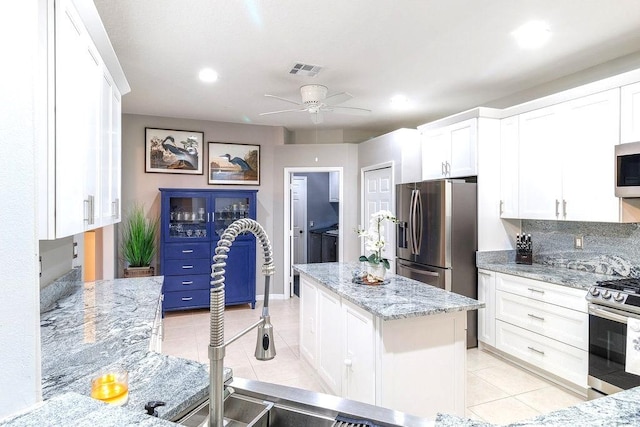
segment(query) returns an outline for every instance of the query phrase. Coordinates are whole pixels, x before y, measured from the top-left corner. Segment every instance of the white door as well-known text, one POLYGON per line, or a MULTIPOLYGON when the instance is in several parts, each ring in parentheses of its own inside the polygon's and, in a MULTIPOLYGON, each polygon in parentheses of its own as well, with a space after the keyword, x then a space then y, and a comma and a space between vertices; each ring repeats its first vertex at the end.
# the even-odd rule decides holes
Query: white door
POLYGON ((294 176, 292 182, 292 202, 291 204, 293 212, 293 250, 294 254, 293 259, 294 264, 303 264, 307 263, 307 230, 306 226, 307 222, 307 176, 294 176))
MULTIPOLYGON (((388 210, 395 214, 395 202, 393 192, 393 188, 392 171, 391 166, 364 172, 364 206, 362 210, 364 215, 362 221, 361 227, 368 229, 369 221, 371 214, 381 210, 388 210)), ((383 235, 386 243, 383 252, 383 257, 389 258, 391 266, 390 271, 395 274, 395 254, 396 240, 395 225, 387 222, 384 225, 383 235)))

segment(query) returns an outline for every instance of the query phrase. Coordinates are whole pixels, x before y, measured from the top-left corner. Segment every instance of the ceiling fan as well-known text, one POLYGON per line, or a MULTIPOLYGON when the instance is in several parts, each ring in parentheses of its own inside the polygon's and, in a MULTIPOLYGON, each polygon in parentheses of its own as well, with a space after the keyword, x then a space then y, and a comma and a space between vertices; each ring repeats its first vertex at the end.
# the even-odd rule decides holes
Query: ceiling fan
POLYGON ((347 92, 343 92, 331 95, 327 97, 328 90, 327 86, 312 84, 300 86, 300 90, 302 102, 297 101, 281 97, 275 95, 265 94, 266 97, 279 99, 297 105, 302 108, 296 108, 260 113, 260 115, 266 115, 290 112, 309 112, 313 123, 318 124, 323 122, 323 112, 331 112, 343 114, 364 115, 371 113, 371 110, 353 107, 337 106, 339 104, 351 99, 353 96, 347 92))

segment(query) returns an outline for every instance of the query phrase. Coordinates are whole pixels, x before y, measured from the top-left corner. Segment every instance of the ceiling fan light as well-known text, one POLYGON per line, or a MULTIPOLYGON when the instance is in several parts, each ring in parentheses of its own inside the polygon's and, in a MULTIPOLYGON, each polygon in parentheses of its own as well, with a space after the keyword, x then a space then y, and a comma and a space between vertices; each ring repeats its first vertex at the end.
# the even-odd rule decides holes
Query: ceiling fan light
POLYGON ((211 83, 217 81, 218 77, 218 75, 216 71, 210 68, 204 68, 199 72, 199 76, 200 80, 206 83, 211 83))
POLYGON ((521 48, 530 49, 538 48, 545 44, 551 37, 551 32, 547 23, 543 21, 529 21, 516 29, 511 33, 515 38, 518 44, 521 48))

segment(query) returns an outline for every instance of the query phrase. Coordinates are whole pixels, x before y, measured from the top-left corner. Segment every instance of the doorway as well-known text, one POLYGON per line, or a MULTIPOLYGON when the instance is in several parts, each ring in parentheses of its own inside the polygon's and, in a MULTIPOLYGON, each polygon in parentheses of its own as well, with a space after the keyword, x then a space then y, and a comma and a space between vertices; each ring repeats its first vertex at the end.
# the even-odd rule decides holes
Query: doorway
POLYGON ((313 244, 324 240, 325 262, 341 260, 342 244, 340 224, 343 220, 341 203, 343 190, 342 185, 343 167, 299 167, 297 168, 285 168, 285 190, 284 223, 285 238, 284 259, 285 283, 289 283, 289 292, 285 291, 286 298, 299 294, 299 277, 293 270, 293 264, 300 263, 324 262, 322 256, 318 256, 317 250, 322 251, 322 243, 313 244), (329 241, 332 251, 327 249, 329 241), (312 196, 307 198, 307 193, 312 196))
MULTIPOLYGON (((362 169, 362 218, 361 223, 366 227, 372 214, 381 210, 387 210, 395 214, 395 191, 393 177, 393 165, 384 163, 386 164, 377 165, 362 169)), ((383 236, 385 243, 383 250, 384 257, 389 259, 390 263, 390 272, 395 273, 395 255, 396 241, 395 226, 392 224, 384 227, 383 236)))

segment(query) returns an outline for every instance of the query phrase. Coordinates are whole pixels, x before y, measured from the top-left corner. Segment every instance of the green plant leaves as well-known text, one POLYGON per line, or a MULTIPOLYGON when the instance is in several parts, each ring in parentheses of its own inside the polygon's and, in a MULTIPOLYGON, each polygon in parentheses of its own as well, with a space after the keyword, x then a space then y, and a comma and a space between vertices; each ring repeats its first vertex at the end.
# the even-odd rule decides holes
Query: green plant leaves
POLYGON ((158 218, 152 219, 146 219, 143 206, 135 204, 131 209, 122 224, 123 228, 122 233, 122 253, 124 258, 131 267, 142 267, 150 265, 156 252, 156 236, 159 224, 158 218))

